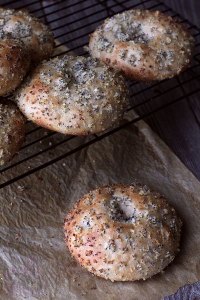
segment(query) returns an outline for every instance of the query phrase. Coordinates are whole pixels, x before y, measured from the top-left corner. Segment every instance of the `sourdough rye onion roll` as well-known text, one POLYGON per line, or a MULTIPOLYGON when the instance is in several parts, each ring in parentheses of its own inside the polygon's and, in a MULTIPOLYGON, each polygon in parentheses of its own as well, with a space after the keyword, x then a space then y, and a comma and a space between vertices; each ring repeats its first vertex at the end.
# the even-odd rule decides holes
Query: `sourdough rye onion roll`
POLYGON ((184 70, 190 64, 192 53, 194 46, 194 39, 185 27, 181 24, 177 22, 171 17, 164 14, 159 11, 139 10, 128 10, 105 20, 103 24, 98 27, 95 32, 91 35, 89 45, 90 52, 92 56, 99 59, 112 67, 122 71, 124 75, 133 79, 146 81, 161 80, 175 76, 184 70))
POLYGON ((120 185, 116 185, 99 188, 91 192, 83 197, 66 216, 64 228, 65 232, 66 243, 72 255, 80 265, 84 267, 90 272, 96 275, 112 281, 133 281, 142 279, 144 280, 162 271, 173 260, 179 249, 181 222, 174 209, 170 206, 165 198, 157 193, 151 191, 146 187, 135 184, 131 186, 120 185))
POLYGON ((19 40, 23 42, 28 51, 33 62, 37 63, 44 59, 48 59, 51 55, 53 51, 54 45, 54 41, 53 34, 46 25, 42 23, 39 19, 31 15, 26 11, 15 10, 13 9, 0 8, 0 39, 6 38, 10 38, 19 40))
POLYGON ((101 132, 109 128, 122 119, 124 110, 128 104, 127 95, 127 89, 123 77, 105 65, 90 57, 74 57, 65 55, 42 63, 35 70, 18 92, 16 97, 19 108, 27 118, 39 125, 44 127, 64 134, 83 135, 101 132))

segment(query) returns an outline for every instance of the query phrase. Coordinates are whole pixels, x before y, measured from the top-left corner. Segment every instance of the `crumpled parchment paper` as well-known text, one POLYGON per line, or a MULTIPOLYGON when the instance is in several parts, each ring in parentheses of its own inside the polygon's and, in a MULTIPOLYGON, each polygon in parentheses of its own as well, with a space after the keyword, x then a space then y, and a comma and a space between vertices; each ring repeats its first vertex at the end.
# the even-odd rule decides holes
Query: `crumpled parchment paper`
MULTIPOLYGON (((200 277, 200 184, 163 142, 158 138, 144 122, 140 121, 135 125, 130 126, 53 165, 0 190, 0 205, 1 209, 0 230, 0 299, 11 300, 38 299, 45 300, 49 299, 64 300, 118 300, 122 299, 131 300, 156 300, 174 293, 180 286, 197 281, 200 277), (119 182, 130 184, 135 178, 168 197, 171 204, 176 208, 184 223, 180 253, 174 261, 164 272, 146 281, 122 283, 114 283, 95 277, 79 266, 71 257, 64 243, 63 224, 64 216, 77 200, 90 190, 102 185, 119 182)), ((71 147, 70 143, 63 145, 65 152, 71 147)), ((42 161, 46 153, 37 159, 42 161)))

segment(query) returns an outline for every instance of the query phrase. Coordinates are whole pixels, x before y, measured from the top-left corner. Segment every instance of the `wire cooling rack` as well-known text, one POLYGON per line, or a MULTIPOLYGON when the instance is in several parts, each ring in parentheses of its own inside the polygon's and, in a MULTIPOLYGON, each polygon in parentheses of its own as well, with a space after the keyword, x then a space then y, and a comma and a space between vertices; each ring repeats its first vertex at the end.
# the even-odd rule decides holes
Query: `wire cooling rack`
MULTIPOLYGON (((192 96, 200 95, 200 48, 200 30, 188 21, 182 18, 168 7, 159 1, 155 0, 147 0, 143 1, 135 0, 111 0, 107 1, 95 0, 75 0, 39 1, 5 1, 4 7, 20 8, 26 9, 35 15, 40 18, 50 26, 54 33, 56 41, 56 54, 75 53, 79 55, 87 55, 87 51, 88 35, 107 17, 130 8, 136 8, 157 9, 175 17, 188 28, 190 29, 196 40, 195 53, 192 66, 184 73, 178 77, 158 83, 151 84, 134 82, 129 82, 130 91, 130 106, 127 110, 127 114, 128 118, 119 126, 100 134, 87 137, 79 137, 67 136, 52 132, 36 126, 30 122, 27 123, 27 129, 26 140, 19 153, 10 163, 0 169, 0 189, 27 176, 47 167, 52 164, 64 159, 81 150, 132 124, 137 122, 142 119, 148 120, 152 116, 161 111, 165 112, 168 107, 182 101, 187 101, 191 110, 193 109, 190 103, 192 96), (138 114, 132 114, 133 111, 138 114)), ((194 111, 192 111, 199 126, 200 125, 194 111)))

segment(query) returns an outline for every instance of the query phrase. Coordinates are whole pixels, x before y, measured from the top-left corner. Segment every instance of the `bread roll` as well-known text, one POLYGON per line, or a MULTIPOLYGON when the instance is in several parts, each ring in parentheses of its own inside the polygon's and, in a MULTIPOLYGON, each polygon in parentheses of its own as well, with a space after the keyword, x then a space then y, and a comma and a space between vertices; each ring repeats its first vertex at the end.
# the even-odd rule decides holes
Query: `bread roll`
POLYGON ((164 14, 159 11, 141 10, 128 10, 105 20, 103 24, 98 27, 95 32, 91 35, 89 45, 90 52, 93 57, 97 58, 106 63, 110 66, 123 72, 123 74, 132 79, 146 81, 161 80, 175 76, 184 70, 190 64, 194 43, 194 39, 189 32, 185 29, 183 25, 177 22, 171 17, 164 14))
POLYGON ((105 65, 89 57, 73 57, 65 55, 42 63, 33 73, 18 92, 16 98, 19 107, 26 117, 41 126, 64 134, 80 135, 84 135, 97 133, 107 129, 115 124, 122 118, 124 110, 127 104, 127 91, 124 80, 121 75, 110 69, 105 65))
POLYGON ((83 197, 68 214, 65 220, 64 230, 65 230, 66 243, 72 255, 80 265, 84 267, 90 272, 96 275, 112 281, 133 281, 142 279, 144 280, 162 271, 168 264, 172 262, 179 249, 181 222, 174 209, 170 206, 165 198, 157 193, 151 192, 147 187, 143 187, 136 184, 129 186, 119 185, 98 188, 83 197))
POLYGON ((48 59, 51 55, 53 51, 54 43, 53 35, 49 28, 38 19, 30 14, 26 11, 23 11, 11 9, 0 8, 0 39, 6 38, 10 38, 15 39, 22 41, 30 54, 31 58, 33 62, 37 63, 44 59, 48 59))

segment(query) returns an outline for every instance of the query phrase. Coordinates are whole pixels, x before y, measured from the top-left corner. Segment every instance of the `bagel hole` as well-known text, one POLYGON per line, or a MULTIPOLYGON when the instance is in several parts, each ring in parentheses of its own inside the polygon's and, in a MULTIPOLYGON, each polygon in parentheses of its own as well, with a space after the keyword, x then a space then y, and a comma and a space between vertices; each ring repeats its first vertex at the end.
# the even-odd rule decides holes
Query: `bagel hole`
POLYGON ((117 31, 115 33, 115 38, 116 38, 121 41, 127 42, 132 41, 136 43, 142 44, 146 44, 149 42, 150 38, 149 34, 147 33, 145 33, 145 28, 143 28, 141 24, 137 23, 130 23, 126 26, 128 27, 120 26, 119 26, 117 31))
POLYGON ((109 215, 112 220, 125 223, 135 223, 136 221, 136 209, 131 200, 127 197, 121 197, 113 196, 111 199, 107 200, 106 205, 108 209, 109 215))

